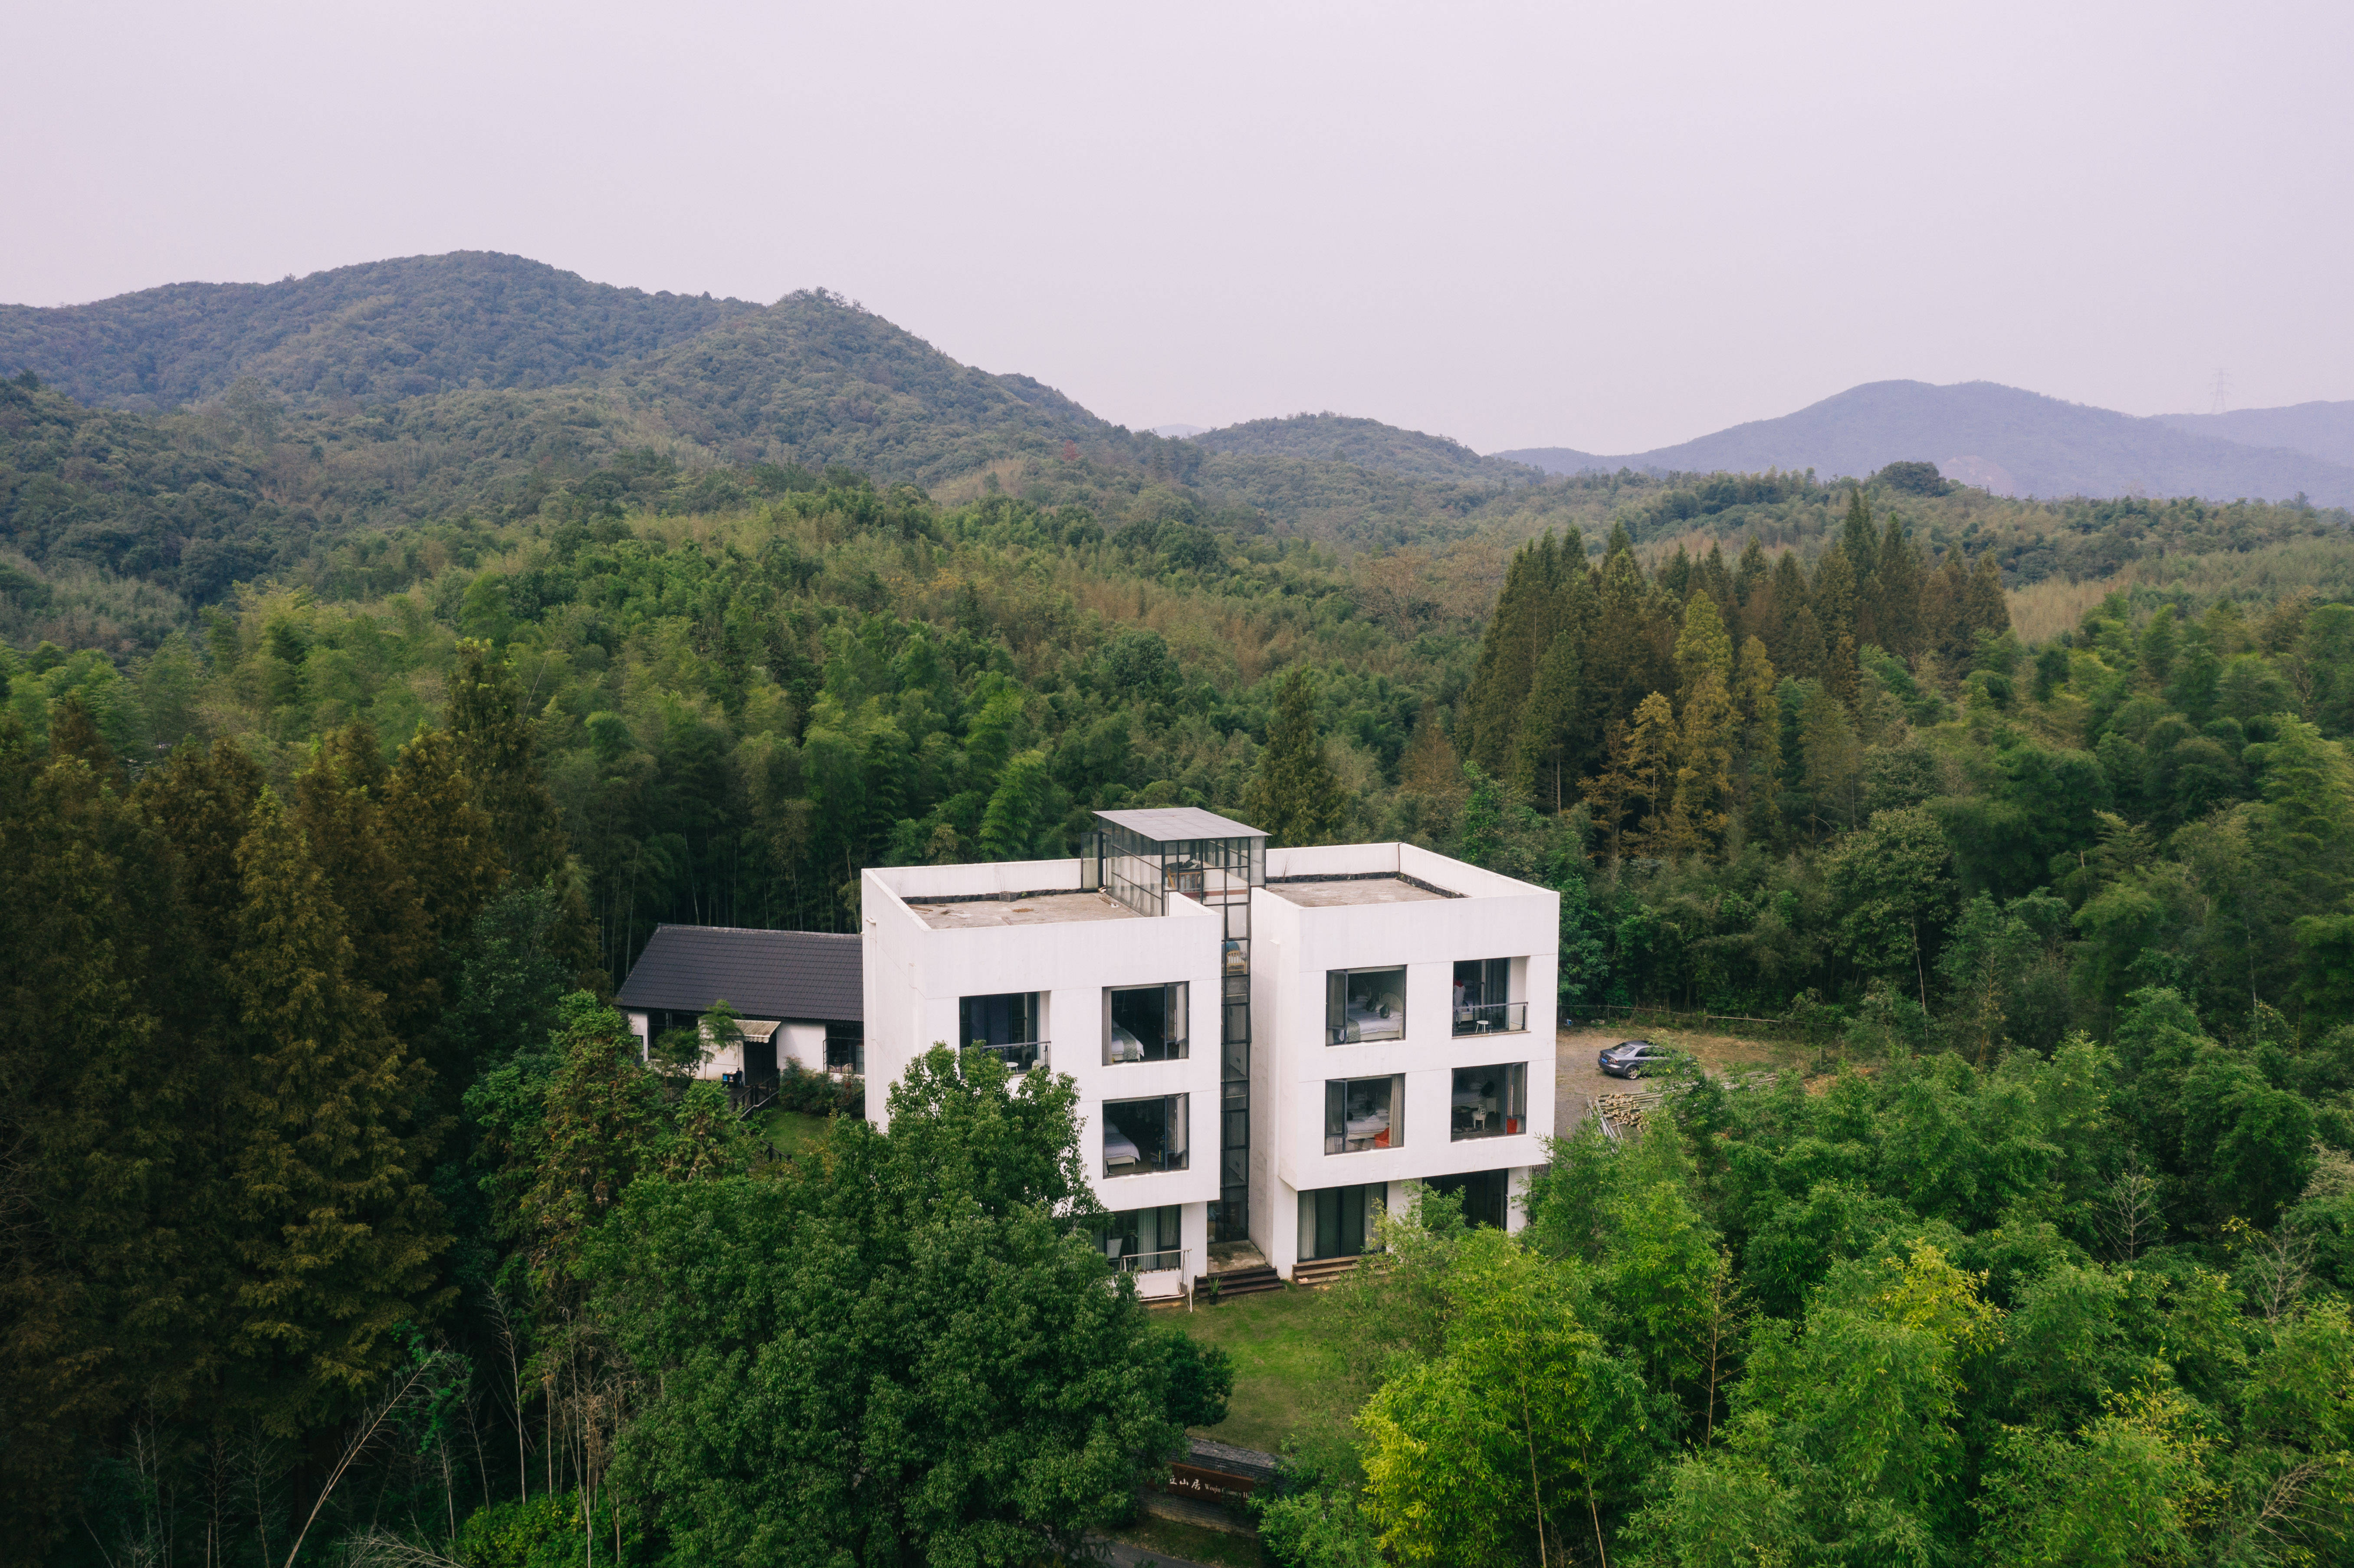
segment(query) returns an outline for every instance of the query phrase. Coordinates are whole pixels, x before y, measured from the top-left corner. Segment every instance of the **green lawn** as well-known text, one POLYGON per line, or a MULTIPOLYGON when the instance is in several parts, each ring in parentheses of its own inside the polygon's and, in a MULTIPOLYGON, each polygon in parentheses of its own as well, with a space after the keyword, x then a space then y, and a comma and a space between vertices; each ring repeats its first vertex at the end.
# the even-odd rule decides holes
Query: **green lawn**
POLYGON ((1330 1292, 1286 1288, 1278 1292, 1246 1297, 1181 1316, 1182 1327, 1199 1341, 1224 1347, 1235 1360, 1235 1382, 1226 1419, 1216 1427, 1198 1429, 1196 1435, 1266 1452, 1279 1452, 1288 1437, 1316 1444, 1352 1440, 1350 1423, 1357 1406, 1353 1393, 1338 1375, 1332 1356, 1334 1300, 1330 1292))
POLYGON ((825 1135, 829 1118, 771 1107, 751 1118, 750 1125, 755 1135, 774 1146, 779 1157, 789 1159, 813 1148, 825 1135))

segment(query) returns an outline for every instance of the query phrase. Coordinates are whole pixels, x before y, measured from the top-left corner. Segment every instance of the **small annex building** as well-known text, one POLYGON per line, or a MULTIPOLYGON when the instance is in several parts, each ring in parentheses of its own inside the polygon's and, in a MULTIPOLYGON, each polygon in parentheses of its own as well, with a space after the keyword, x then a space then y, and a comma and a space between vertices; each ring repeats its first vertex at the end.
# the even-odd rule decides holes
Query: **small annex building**
POLYGON ((858 935, 665 924, 657 927, 618 992, 617 1001, 644 1052, 665 1031, 696 1027, 702 1015, 723 1000, 737 1018, 743 1039, 713 1049, 697 1075, 755 1086, 774 1080, 788 1061, 808 1071, 862 1076, 864 1069, 862 943, 858 935))

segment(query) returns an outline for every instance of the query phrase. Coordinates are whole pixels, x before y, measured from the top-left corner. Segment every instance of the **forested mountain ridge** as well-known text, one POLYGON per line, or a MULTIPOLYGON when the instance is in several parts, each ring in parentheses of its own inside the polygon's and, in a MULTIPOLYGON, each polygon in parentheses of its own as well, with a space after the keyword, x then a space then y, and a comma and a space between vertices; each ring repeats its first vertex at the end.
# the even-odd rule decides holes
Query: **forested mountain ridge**
MULTIPOLYGON (((265 399, 223 398, 194 411, 159 416, 87 407, 23 379, 0 383, 0 639, 102 647, 119 658, 149 650, 240 583, 277 579, 341 595, 355 559, 380 593, 415 581, 445 546, 511 522, 547 530, 571 519, 739 512, 822 485, 803 465, 710 461, 705 448, 669 438, 652 397, 520 406, 511 394, 466 393, 373 405, 346 415, 292 416, 265 399)), ((1695 550, 1755 536, 1809 556, 1838 529, 1845 490, 1797 475, 1657 476, 1624 471, 1509 487, 1410 480, 1347 463, 1205 452, 1192 442, 1113 436, 1095 455, 1038 450, 1034 430, 1026 451, 938 487, 947 505, 999 493, 1047 510, 1084 508, 1108 531, 1202 542, 1298 535, 1360 546, 1350 591, 1395 625, 1423 624, 1426 605, 1460 620, 1493 593, 1510 548, 1548 529, 1578 528, 1597 542, 1616 522, 1645 548, 1686 536, 1695 550)), ((1869 482, 1876 503, 1902 508, 1925 543, 1994 553, 2012 590, 2033 588, 2052 600, 2030 623, 2040 639, 2074 618, 2077 588, 2107 580, 2133 591, 2273 596, 2302 584, 2330 599, 2354 591, 2347 559, 2327 546, 2347 525, 2344 512, 2189 502, 2017 503, 1898 467, 1869 482)), ((894 331, 811 299, 807 313, 819 327, 846 324, 854 343, 894 331)), ((954 425, 942 439, 967 440, 973 427, 954 425)))
POLYGON ((463 389, 530 389, 579 380, 760 308, 747 302, 658 293, 599 284, 524 258, 484 252, 455 252, 345 267, 274 283, 174 284, 79 306, 0 306, 0 365, 9 376, 27 370, 86 403, 158 411, 220 396, 240 378, 251 377, 275 398, 297 407, 344 400, 372 402, 463 389))
MULTIPOLYGON (((643 366, 628 385, 528 393, 472 391, 299 415, 242 390, 191 411, 157 415, 88 407, 23 378, 0 384, 0 546, 19 585, 0 612, 34 613, 45 637, 143 646, 236 583, 297 570, 318 550, 366 531, 440 520, 553 518, 638 508, 667 514, 730 511, 820 481, 801 461, 728 461, 787 449, 826 458, 861 452, 896 473, 951 474, 944 492, 974 495, 1007 483, 1049 505, 1084 504, 1108 524, 1208 524, 1235 534, 1278 532, 1359 544, 1440 543, 1525 513, 1568 515, 1588 494, 1415 482, 1341 463, 1212 456, 1180 443, 1078 423, 1057 396, 1021 378, 945 376, 932 403, 908 392, 886 355, 811 356, 807 380, 730 386, 738 403, 693 388, 673 364, 643 366), (943 402, 981 410, 988 424, 938 409, 943 402), (896 384, 865 381, 862 364, 896 384)), ((794 330, 784 305, 743 335, 698 340, 695 353, 742 366, 772 355, 794 330)), ((905 334, 813 298, 806 316, 904 349, 905 334)))
POLYGON ((1541 476, 1530 464, 1482 456, 1452 439, 1404 429, 1370 419, 1326 413, 1253 420, 1184 437, 1193 444, 1218 453, 1280 456, 1340 462, 1413 479, 1497 484, 1530 483, 1541 476))
POLYGON ((1744 423, 1685 442, 1635 454, 1598 457, 1564 449, 1528 449, 1495 454, 1559 472, 1626 467, 1665 472, 1813 471, 1824 477, 1861 476, 1900 461, 1925 461, 1997 493, 2042 497, 2196 496, 2219 502, 2248 497, 2285 501, 2302 494, 2321 506, 2354 506, 2354 466, 2279 446, 2247 446, 2208 425, 2191 429, 2172 419, 2136 418, 1986 382, 1938 387, 1913 380, 1860 385, 1787 416, 1744 423))
POLYGON ((1218 520, 1231 532, 1279 531, 1370 543, 1458 538, 1498 510, 1503 485, 1417 481, 1331 461, 1222 457, 1109 425, 1032 377, 991 375, 960 365, 900 328, 822 291, 796 293, 769 307, 631 295, 510 259, 460 256, 385 264, 264 289, 266 310, 247 291, 130 298, 143 309, 99 314, 111 338, 91 344, 74 313, 36 312, 12 317, 20 352, 100 397, 148 384, 209 392, 196 405, 161 413, 90 406, 62 396, 28 365, 0 396, 0 543, 19 552, 44 603, 56 573, 92 575, 111 625, 152 627, 170 597, 209 603, 232 583, 290 568, 313 546, 361 528, 472 515, 494 519, 628 504, 673 512, 726 510, 846 465, 886 482, 977 489, 1016 464, 1023 489, 1088 505, 1108 523, 1218 520), (368 294, 389 279, 408 293, 368 294))
POLYGON ((1132 439, 1059 393, 1025 376, 997 376, 960 365, 903 329, 822 291, 803 291, 619 367, 602 384, 615 397, 656 414, 673 436, 735 464, 800 461, 813 467, 844 464, 888 480, 938 482, 1019 452, 1055 452, 1066 441, 1127 451, 1132 439))

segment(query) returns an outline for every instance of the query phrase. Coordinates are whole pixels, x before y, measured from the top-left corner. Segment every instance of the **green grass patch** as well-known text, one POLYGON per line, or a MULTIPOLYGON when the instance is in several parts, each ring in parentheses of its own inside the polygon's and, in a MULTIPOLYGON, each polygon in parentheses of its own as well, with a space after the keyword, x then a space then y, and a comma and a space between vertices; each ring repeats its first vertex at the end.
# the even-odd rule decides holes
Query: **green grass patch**
POLYGON ((1127 1545, 1215 1568, 1267 1568, 1267 1562, 1256 1539, 1207 1527, 1141 1514, 1134 1523, 1113 1531, 1110 1538, 1127 1545))
POLYGON ((750 1125, 755 1135, 773 1147, 780 1159, 790 1159, 812 1150, 826 1136, 830 1118, 771 1107, 752 1118, 750 1125))
POLYGON ((1355 1392, 1335 1355, 1337 1305, 1331 1292, 1286 1287, 1282 1291, 1246 1297, 1185 1315, 1182 1327, 1199 1341, 1224 1347, 1234 1359, 1235 1381, 1226 1419, 1216 1427, 1198 1429, 1198 1436, 1267 1452, 1279 1452, 1288 1437, 1313 1446, 1354 1441, 1350 1423, 1358 1405, 1355 1392))

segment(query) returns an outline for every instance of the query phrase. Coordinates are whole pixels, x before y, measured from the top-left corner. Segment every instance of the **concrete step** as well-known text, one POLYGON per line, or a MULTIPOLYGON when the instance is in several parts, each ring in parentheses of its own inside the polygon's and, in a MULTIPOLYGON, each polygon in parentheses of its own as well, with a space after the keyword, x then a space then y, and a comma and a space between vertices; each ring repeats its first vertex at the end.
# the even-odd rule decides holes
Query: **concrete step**
POLYGON ((1301 1288, 1320 1288, 1328 1287, 1353 1271, 1361 1260, 1356 1256, 1344 1256, 1313 1261, 1303 1261, 1295 1266, 1293 1283, 1301 1288))
POLYGON ((1263 1266, 1254 1268, 1228 1271, 1218 1275, 1196 1277, 1195 1298, 1197 1305, 1208 1299, 1213 1280, 1216 1281, 1221 1299, 1279 1289, 1284 1283, 1271 1266, 1263 1266))

